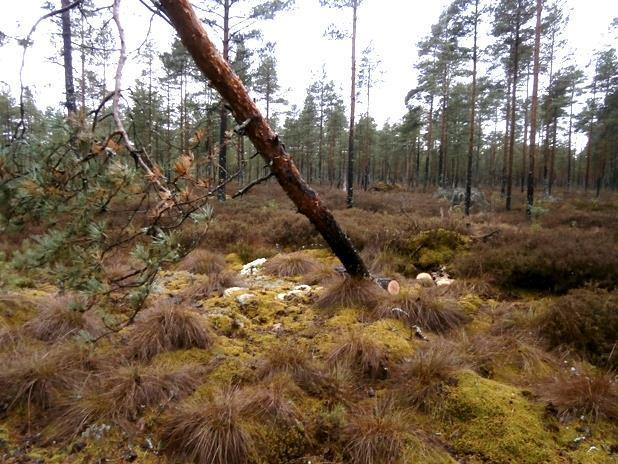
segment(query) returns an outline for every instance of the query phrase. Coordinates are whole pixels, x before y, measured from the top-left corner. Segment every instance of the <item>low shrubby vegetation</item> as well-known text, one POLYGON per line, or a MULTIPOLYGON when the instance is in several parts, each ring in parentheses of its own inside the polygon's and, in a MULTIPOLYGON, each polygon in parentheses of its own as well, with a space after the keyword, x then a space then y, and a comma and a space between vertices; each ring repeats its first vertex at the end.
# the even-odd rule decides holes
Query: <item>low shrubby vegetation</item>
POLYGON ((613 368, 618 367, 617 339, 618 329, 618 289, 610 292, 604 290, 588 288, 573 290, 566 295, 552 301, 547 309, 539 316, 537 321, 540 334, 552 349, 568 350, 572 351, 593 363, 613 368))
POLYGON ((132 293, 110 286, 103 298, 91 299, 92 291, 59 288, 50 269, 25 270, 11 265, 11 249, 20 243, 13 237, 2 242, 7 254, 1 263, 0 340, 0 461, 14 464, 34 459, 71 464, 95 462, 291 464, 300 462, 374 464, 481 462, 494 463, 602 463, 614 461, 618 396, 616 373, 617 298, 614 239, 609 206, 585 209, 575 198, 552 206, 531 225, 507 212, 478 213, 467 220, 434 197, 397 190, 359 193, 356 207, 348 211, 342 191, 326 190, 324 195, 376 276, 397 279, 402 291, 393 296, 371 281, 348 279, 309 223, 273 187, 261 186, 245 199, 220 205, 208 229, 189 221, 177 234, 179 243, 191 244, 193 235, 206 231, 194 250, 163 263, 143 294, 138 276, 125 277, 141 266, 135 254, 112 253, 105 257, 103 271, 108 283, 122 278, 132 293), (244 264, 259 258, 268 258, 264 265, 240 274, 244 264), (415 280, 420 271, 429 273, 423 282, 415 280))

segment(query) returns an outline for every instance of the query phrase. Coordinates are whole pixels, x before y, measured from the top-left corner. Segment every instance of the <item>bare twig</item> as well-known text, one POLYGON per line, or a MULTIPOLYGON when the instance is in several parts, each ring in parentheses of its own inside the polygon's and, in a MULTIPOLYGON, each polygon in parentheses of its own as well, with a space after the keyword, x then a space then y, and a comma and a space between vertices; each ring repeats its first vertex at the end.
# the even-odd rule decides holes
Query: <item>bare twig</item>
POLYGON ((248 192, 251 189, 256 186, 265 182, 269 179, 275 175, 271 172, 268 173, 268 174, 252 182, 243 188, 237 191, 232 197, 234 199, 238 197, 242 196, 248 192))

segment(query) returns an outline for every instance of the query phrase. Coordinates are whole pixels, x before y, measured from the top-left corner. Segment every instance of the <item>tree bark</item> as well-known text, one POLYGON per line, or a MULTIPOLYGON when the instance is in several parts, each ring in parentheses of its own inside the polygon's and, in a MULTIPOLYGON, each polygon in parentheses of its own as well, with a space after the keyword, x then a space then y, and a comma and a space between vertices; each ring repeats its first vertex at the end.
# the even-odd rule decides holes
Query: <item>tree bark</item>
MULTIPOLYGON (((66 106, 69 115, 76 112, 76 102, 73 71, 72 50, 72 36, 70 12, 68 9, 61 14, 61 18, 63 45, 63 61, 65 78, 66 106)), ((71 4, 71 0, 61 0, 61 8, 67 8, 71 4)))
POLYGON ((541 19, 543 4, 543 0, 537 0, 536 11, 535 43, 534 50, 533 81, 533 89, 530 122, 531 127, 530 132, 530 141, 527 186, 527 204, 526 213, 529 218, 532 212, 532 208, 534 203, 534 181, 535 157, 537 149, 536 143, 537 127, 538 99, 539 78, 540 70, 541 29, 542 27, 541 19))
POLYGON ((355 128, 355 115, 356 93, 356 46, 357 24, 357 0, 352 0, 353 16, 352 47, 351 70, 351 89, 350 112, 350 123, 348 147, 347 185, 347 207, 352 209, 353 205, 354 164, 355 146, 354 147, 355 128))
POLYGON ((478 30, 479 13, 478 10, 480 0, 475 0, 474 33, 473 58, 473 65, 472 84, 470 108, 470 126, 468 146, 466 176, 465 199, 465 214, 467 217, 470 213, 471 201, 472 167, 474 146, 475 128, 475 119, 477 83, 477 63, 478 59, 477 52, 478 30))
POLYGON ((521 1, 519 1, 516 19, 516 26, 513 63, 513 78, 512 87, 510 129, 510 137, 507 168, 506 191, 506 210, 510 212, 512 205, 513 162, 516 139, 516 118, 517 96, 517 88, 519 73, 519 59, 520 37, 521 7, 521 1))
POLYGON ((427 137, 428 135, 427 146, 427 151, 425 161, 425 175, 424 180, 423 191, 424 193, 427 189, 429 181, 429 170, 430 156, 432 151, 433 145, 433 117, 434 97, 432 93, 431 100, 430 109, 428 119, 428 130, 427 137))
POLYGON ((369 277, 369 272, 365 264, 347 236, 341 229, 331 213, 322 203, 316 192, 310 188, 302 178, 292 159, 257 107, 242 82, 219 53, 209 38, 200 21, 188 0, 161 0, 161 8, 168 17, 181 38, 183 43, 193 57, 197 65, 230 106, 235 119, 239 124, 250 121, 245 128, 246 134, 262 157, 269 165, 271 170, 286 193, 301 213, 307 217, 320 233, 351 276, 358 277, 369 277))
POLYGON ((567 164, 567 176, 566 183, 567 191, 570 191, 571 187, 572 167, 572 142, 573 112, 573 108, 575 92, 575 84, 574 82, 571 90, 570 107, 569 124, 568 141, 567 164))
MULTIPOLYGON (((219 146, 219 174, 218 179, 221 186, 217 192, 218 201, 225 201, 226 197, 225 185, 227 178, 227 144, 226 137, 228 112, 226 108, 225 101, 221 102, 220 115, 219 146)), ((223 54, 222 58, 227 62, 229 61, 229 30, 230 8, 230 0, 224 0, 223 8, 224 6, 223 43, 223 54)))

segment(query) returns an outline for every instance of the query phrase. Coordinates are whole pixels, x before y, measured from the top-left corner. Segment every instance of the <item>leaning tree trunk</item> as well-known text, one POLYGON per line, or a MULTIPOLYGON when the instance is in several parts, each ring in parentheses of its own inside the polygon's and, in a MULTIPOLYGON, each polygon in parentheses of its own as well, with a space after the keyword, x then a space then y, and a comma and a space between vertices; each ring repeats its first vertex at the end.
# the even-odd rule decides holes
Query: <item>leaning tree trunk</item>
POLYGON ((207 34, 188 0, 161 0, 161 9, 166 14, 198 66, 229 105, 233 115, 260 154, 269 165, 271 170, 286 193, 296 206, 313 224, 340 260, 349 274, 356 277, 369 277, 369 271, 349 239, 336 222, 332 214, 322 203, 316 192, 310 188, 303 179, 279 138, 273 131, 248 93, 243 83, 219 53, 207 34))

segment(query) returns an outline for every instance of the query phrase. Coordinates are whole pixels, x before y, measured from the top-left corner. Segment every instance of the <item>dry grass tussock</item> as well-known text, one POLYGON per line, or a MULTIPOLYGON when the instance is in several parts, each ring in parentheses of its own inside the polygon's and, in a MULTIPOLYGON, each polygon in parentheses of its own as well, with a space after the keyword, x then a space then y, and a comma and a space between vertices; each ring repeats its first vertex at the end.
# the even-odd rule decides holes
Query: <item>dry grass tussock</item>
POLYGON ((91 335, 96 335, 98 331, 98 325, 94 317, 91 313, 85 312, 87 303, 85 298, 76 295, 50 296, 41 299, 38 303, 39 313, 24 325, 24 332, 34 338, 48 342, 60 340, 78 334, 83 331, 87 332, 91 335))
POLYGON ((264 267, 264 272, 279 277, 291 277, 303 275, 317 271, 320 267, 319 262, 313 258, 301 252, 294 252, 296 253, 282 254, 278 255, 268 260, 264 267))
POLYGON ((451 299, 435 297, 432 293, 424 289, 413 291, 404 289, 397 295, 391 296, 378 307, 376 315, 381 318, 389 318, 400 319, 410 326, 417 326, 424 330, 440 333, 444 333, 461 326, 469 321, 468 317, 460 308, 457 302, 451 299))
POLYGON ((438 338, 415 353, 413 357, 398 367, 394 377, 395 383, 394 396, 402 406, 418 408, 423 411, 433 413, 437 412, 441 404, 440 396, 446 387, 456 383, 455 373, 465 367, 466 363, 456 344, 446 339, 438 338))
POLYGON ((128 333, 126 346, 129 357, 141 360, 148 360, 162 352, 194 348, 207 349, 213 345, 215 337, 202 316, 195 312, 170 302, 161 303, 145 312, 128 333))
POLYGON ((212 252, 204 249, 196 249, 184 258, 178 265, 178 269, 192 273, 197 274, 209 275, 221 273, 225 268, 226 264, 225 259, 221 254, 212 252))
POLYGON ((358 279, 347 277, 338 277, 331 281, 319 297, 316 304, 319 308, 331 308, 352 307, 370 310, 374 308, 385 299, 388 295, 385 291, 372 281, 367 279, 358 279))
POLYGON ((241 400, 243 412, 252 417, 256 418, 261 421, 273 421, 278 424, 291 426, 301 420, 301 412, 292 399, 302 397, 302 392, 289 375, 285 374, 281 374, 275 376, 265 383, 243 389, 239 394, 241 400))
POLYGON ((224 271, 217 274, 212 274, 208 276, 203 276, 194 283, 182 291, 180 295, 184 300, 195 301, 206 299, 213 296, 222 296, 225 290, 232 287, 242 287, 246 285, 234 272, 224 271))
POLYGON ((165 447, 165 453, 179 462, 192 463, 227 464, 245 464, 250 462, 255 453, 254 443, 243 413, 243 402, 237 389, 230 388, 222 391, 218 391, 206 400, 194 400, 185 402, 167 414, 163 419, 161 437, 165 447))
POLYGON ((302 283, 306 284, 311 286, 322 285, 326 282, 331 282, 341 275, 331 266, 320 264, 317 269, 312 272, 306 274, 302 276, 302 283))
POLYGON ((589 371, 579 368, 573 373, 563 371, 559 374, 537 385, 537 390, 541 399, 547 402, 556 409, 559 416, 564 419, 573 418, 583 416, 588 420, 595 421, 599 419, 605 419, 614 420, 618 419, 618 380, 615 373, 599 370, 589 371))
POLYGON ((396 408, 391 402, 379 399, 369 405, 360 406, 349 415, 347 423, 342 433, 345 444, 344 453, 347 458, 346 462, 354 464, 394 464, 400 459, 405 445, 406 436, 409 432, 409 426, 410 418, 401 410, 396 408))
POLYGON ((338 344, 333 349, 328 356, 327 361, 331 366, 341 365, 362 376, 372 379, 385 379, 389 373, 389 362, 387 354, 380 344, 368 336, 357 330, 353 330, 348 332, 338 344))
POLYGON ((61 398, 54 412, 54 419, 45 434, 49 440, 66 441, 77 436, 89 425, 98 421, 111 421, 127 429, 132 428, 131 424, 147 409, 153 407, 165 407, 169 403, 179 399, 191 393, 201 383, 201 369, 195 365, 187 365, 175 370, 157 366, 144 366, 137 364, 131 364, 102 371, 81 385, 75 385, 72 394, 61 398))
POLYGON ((479 334, 469 337, 460 333, 459 342, 468 362, 474 370, 484 377, 493 378, 498 369, 512 369, 524 375, 524 378, 532 381, 541 376, 545 375, 558 367, 558 360, 551 354, 539 347, 538 342, 532 335, 502 333, 497 335, 485 334, 479 334))
POLYGON ((46 349, 20 351, 4 355, 0 361, 3 367, 0 371, 0 409, 10 409, 20 405, 35 406, 43 410, 50 409, 62 392, 70 388, 75 379, 82 377, 88 365, 88 352, 84 348, 72 343, 67 345, 61 345, 46 349))
POLYGON ((313 360, 306 350, 299 346, 287 342, 271 347, 265 355, 258 363, 256 373, 258 379, 270 380, 280 374, 286 374, 290 376, 296 384, 305 391, 311 394, 318 394, 324 391, 328 386, 328 379, 313 360))
POLYGON ((200 384, 202 371, 199 366, 188 364, 174 370, 160 366, 145 366, 138 364, 129 364, 100 374, 101 379, 97 387, 103 400, 114 404, 114 410, 110 413, 113 418, 135 420, 144 409, 154 406, 162 406, 169 402, 176 400, 190 393, 200 384))

